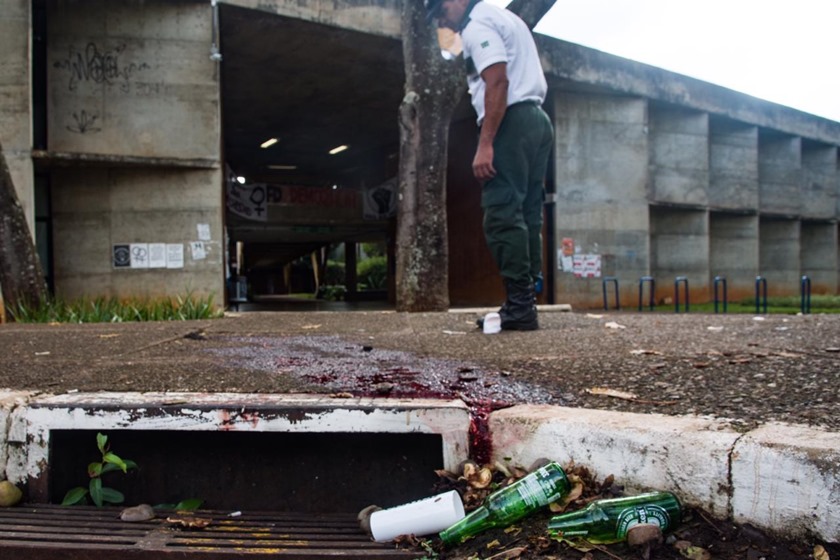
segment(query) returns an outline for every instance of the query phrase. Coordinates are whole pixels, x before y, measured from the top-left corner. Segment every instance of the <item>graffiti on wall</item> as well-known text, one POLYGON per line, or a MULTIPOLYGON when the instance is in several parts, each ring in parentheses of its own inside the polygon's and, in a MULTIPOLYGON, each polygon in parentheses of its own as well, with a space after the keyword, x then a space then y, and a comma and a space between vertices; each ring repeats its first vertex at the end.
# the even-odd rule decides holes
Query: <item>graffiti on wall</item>
POLYGON ((76 91, 80 83, 88 83, 111 86, 118 85, 124 93, 128 93, 130 89, 130 79, 135 73, 151 68, 147 63, 130 63, 126 64, 119 59, 124 52, 127 45, 120 45, 110 50, 103 49, 94 42, 88 42, 84 49, 79 49, 75 46, 70 46, 67 57, 54 63, 55 68, 66 71, 68 76, 67 86, 69 91, 76 91))
POLYGON ((95 123, 99 117, 99 115, 93 112, 89 113, 85 110, 72 113, 74 123, 66 127, 69 131, 81 134, 84 134, 90 132, 94 133, 103 130, 99 127, 95 126, 95 123))

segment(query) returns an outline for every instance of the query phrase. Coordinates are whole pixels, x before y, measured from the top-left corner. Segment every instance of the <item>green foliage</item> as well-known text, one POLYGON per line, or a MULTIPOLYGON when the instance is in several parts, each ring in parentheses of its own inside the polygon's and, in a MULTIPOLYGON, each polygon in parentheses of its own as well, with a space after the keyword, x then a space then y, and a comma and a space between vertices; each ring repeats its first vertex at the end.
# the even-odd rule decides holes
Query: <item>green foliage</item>
POLYGON ((340 301, 344 300, 347 291, 345 285, 324 285, 319 288, 318 298, 328 301, 340 301))
POLYGON ((203 500, 192 498, 183 500, 176 504, 159 504, 154 507, 154 509, 163 509, 179 511, 194 511, 201 507, 203 500))
POLYGON ((214 305, 212 295, 202 298, 193 296, 191 292, 182 297, 149 299, 150 298, 129 298, 121 299, 113 297, 83 298, 71 301, 64 301, 59 298, 51 298, 36 306, 30 306, 22 302, 10 311, 14 321, 24 323, 75 323, 191 320, 217 318, 223 315, 223 311, 214 305))
MULTIPOLYGON (((786 296, 784 297, 767 297, 767 314, 798 314, 801 310, 801 296, 786 296)), ((810 309, 811 313, 840 313, 840 296, 832 295, 812 295, 810 309)), ((756 314, 756 303, 754 298, 746 298, 741 300, 728 302, 727 313, 736 314, 756 314)), ((690 311, 703 313, 714 312, 714 302, 696 304, 692 302, 690 306, 690 311)), ((673 309, 673 305, 664 305, 656 307, 660 311, 673 309)), ((720 313, 723 309, 723 303, 719 302, 718 309, 720 313)), ((764 312, 763 301, 759 308, 760 314, 764 312)), ((684 305, 680 305, 683 310, 684 305)))
POLYGON ((345 264, 342 262, 332 260, 328 260, 325 271, 323 285, 341 285, 345 283, 345 264))
POLYGON ((380 290, 386 288, 387 276, 387 258, 384 256, 377 256, 359 262, 357 266, 357 276, 360 283, 370 290, 380 290))
POLYGON ((384 242, 374 242, 372 243, 361 243, 361 247, 363 254, 369 257, 380 257, 385 255, 386 246, 384 242))
POLYGON ((97 508, 107 504, 121 504, 124 500, 124 494, 112 488, 103 486, 102 476, 107 473, 115 471, 126 473, 132 469, 137 469, 137 464, 130 460, 123 459, 111 451, 108 445, 108 437, 102 433, 98 433, 96 438, 97 446, 101 456, 101 461, 90 463, 87 468, 87 474, 90 480, 87 487, 77 487, 67 491, 61 505, 73 505, 86 503, 88 495, 97 508))

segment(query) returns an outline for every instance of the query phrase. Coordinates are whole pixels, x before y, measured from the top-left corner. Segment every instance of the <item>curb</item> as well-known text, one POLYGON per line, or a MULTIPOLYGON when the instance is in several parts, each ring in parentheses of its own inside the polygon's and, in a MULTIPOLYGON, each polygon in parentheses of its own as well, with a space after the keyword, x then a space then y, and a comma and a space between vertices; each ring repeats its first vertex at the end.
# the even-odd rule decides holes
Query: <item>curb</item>
MULTIPOLYGON (((489 424, 494 461, 526 466, 541 458, 584 465, 600 479, 610 475, 631 491, 658 490, 675 492, 685 504, 700 507, 717 516, 756 526, 789 538, 811 534, 830 543, 840 540, 840 434, 803 426, 769 423, 747 433, 736 432, 725 420, 704 417, 630 413, 539 405, 520 405, 490 413, 489 424)), ((50 396, 24 392, 0 391, 0 477, 20 483, 45 465, 50 429, 111 429, 212 430, 231 429, 230 411, 257 404, 273 411, 256 423, 252 417, 235 420, 235 430, 249 431, 432 432, 443 436, 442 465, 450 471, 465 456, 470 421, 464 403, 377 399, 332 399, 324 395, 161 393, 99 393, 50 396), (175 402, 183 411, 162 421, 149 411, 151 402, 175 402), (279 410, 286 407, 305 413, 291 422, 279 410)))

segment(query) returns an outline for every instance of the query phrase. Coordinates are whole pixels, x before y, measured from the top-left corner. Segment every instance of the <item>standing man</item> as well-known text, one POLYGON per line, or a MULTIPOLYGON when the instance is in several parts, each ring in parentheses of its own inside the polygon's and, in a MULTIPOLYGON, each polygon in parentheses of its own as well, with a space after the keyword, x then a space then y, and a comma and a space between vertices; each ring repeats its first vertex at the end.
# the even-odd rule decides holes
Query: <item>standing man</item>
POLYGON ((541 107, 545 99, 547 86, 534 40, 526 24, 512 12, 479 0, 424 0, 429 20, 436 20, 439 27, 447 27, 461 34, 468 77, 468 86, 480 129, 478 145, 472 166, 475 177, 482 185, 483 228, 488 246, 503 278, 506 291, 506 301, 499 310, 502 330, 537 330, 538 324, 534 283, 542 278, 542 222, 545 176, 553 138, 552 123, 541 107))

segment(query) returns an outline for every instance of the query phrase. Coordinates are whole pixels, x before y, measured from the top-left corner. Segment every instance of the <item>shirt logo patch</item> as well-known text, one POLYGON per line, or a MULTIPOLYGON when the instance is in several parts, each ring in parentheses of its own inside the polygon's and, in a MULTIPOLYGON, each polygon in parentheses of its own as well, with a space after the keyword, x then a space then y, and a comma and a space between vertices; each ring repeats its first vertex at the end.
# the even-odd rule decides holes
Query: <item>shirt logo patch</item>
POLYGON ((490 46, 490 45, 489 41, 484 41, 480 44, 481 48, 486 48, 490 46))

